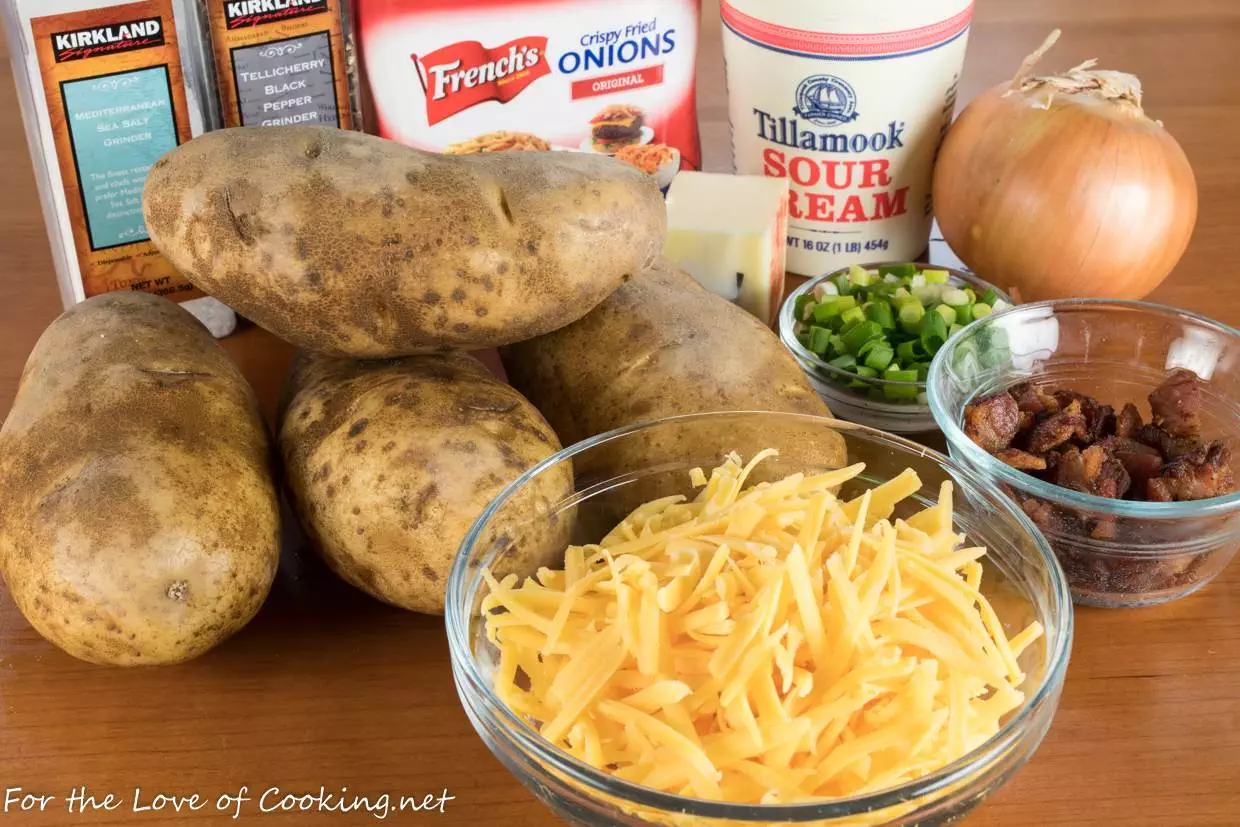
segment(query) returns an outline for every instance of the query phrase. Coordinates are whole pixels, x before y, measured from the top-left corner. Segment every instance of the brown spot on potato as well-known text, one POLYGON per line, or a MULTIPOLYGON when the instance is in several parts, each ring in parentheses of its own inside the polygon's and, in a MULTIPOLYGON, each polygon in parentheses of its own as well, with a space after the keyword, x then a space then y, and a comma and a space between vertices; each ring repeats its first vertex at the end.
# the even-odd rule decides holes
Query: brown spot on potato
POLYGON ((329 499, 335 497, 337 492, 335 485, 329 485, 326 489, 326 494, 329 499))
POLYGON ((424 577, 431 582, 438 582, 439 578, 438 574, 434 569, 427 565, 423 565, 421 570, 424 577))
POLYGON ((423 299, 427 304, 434 305, 438 304, 442 298, 439 293, 432 291, 428 291, 424 293, 423 299))
POLYGON ((488 309, 482 306, 478 306, 475 310, 475 315, 478 317, 485 317, 488 313, 488 309))
POLYGON ((361 514, 361 510, 360 506, 354 506, 351 511, 352 514, 356 516, 361 514))
POLYGON ((432 482, 425 486, 418 494, 412 506, 413 515, 413 519, 419 523, 425 518, 425 511, 431 498, 437 495, 439 491, 438 485, 432 482))
POLYGON ((382 448, 382 451, 386 453, 392 451, 396 447, 396 443, 393 439, 385 443, 382 448))
POLYGON ((312 287, 318 288, 322 285, 323 281, 322 273, 317 270, 307 270, 305 274, 305 281, 312 287))
POLYGON ((451 295, 452 300, 456 302, 462 302, 466 298, 466 294, 464 290, 460 288, 455 288, 451 295))
POLYGON ((183 580, 178 580, 169 585, 166 593, 168 598, 176 602, 183 603, 188 601, 190 590, 189 583, 183 580))
POLYGON ((330 473, 331 467, 329 462, 325 462, 316 473, 313 479, 316 481, 321 481, 326 480, 330 473))
POLYGON ((464 322, 460 322, 453 325, 454 331, 460 333, 468 333, 470 329, 470 325, 464 322))
POLYGON ((365 417, 354 422, 351 426, 348 432, 349 438, 354 438, 361 434, 366 429, 369 424, 369 420, 365 417))
POLYGON ((359 453, 363 452, 368 445, 368 440, 363 439, 355 443, 355 452, 359 453))

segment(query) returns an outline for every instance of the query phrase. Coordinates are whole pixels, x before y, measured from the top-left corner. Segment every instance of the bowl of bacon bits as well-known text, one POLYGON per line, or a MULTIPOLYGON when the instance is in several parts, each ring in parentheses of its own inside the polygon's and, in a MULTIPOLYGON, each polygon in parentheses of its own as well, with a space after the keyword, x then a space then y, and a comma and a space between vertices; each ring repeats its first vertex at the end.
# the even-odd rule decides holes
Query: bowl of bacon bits
POLYGON ((1240 331, 1186 311, 1147 303, 1084 299, 1027 304, 980 321, 947 343, 931 366, 927 384, 931 411, 946 436, 951 455, 982 473, 1014 499, 1048 539, 1063 567, 1077 603, 1108 607, 1151 605, 1177 599, 1205 586, 1230 562, 1240 544, 1240 499, 1235 438, 1240 427, 1240 331))
POLYGON ((488 506, 462 543, 446 585, 446 622, 457 694, 482 740, 521 783, 568 824, 678 827, 944 825, 955 822, 1006 782, 1032 755, 1053 721, 1073 638, 1071 597, 1049 545, 1022 510, 977 475, 937 452, 885 433, 832 419, 765 412, 723 412, 674 417, 624 428, 572 445, 523 474, 488 506), (575 490, 554 503, 538 497, 538 477, 571 469, 575 490))
POLYGON ((637 168, 648 175, 655 178, 659 188, 666 191, 679 169, 681 160, 679 151, 674 147, 663 144, 640 144, 623 147, 616 152, 614 157, 637 168))

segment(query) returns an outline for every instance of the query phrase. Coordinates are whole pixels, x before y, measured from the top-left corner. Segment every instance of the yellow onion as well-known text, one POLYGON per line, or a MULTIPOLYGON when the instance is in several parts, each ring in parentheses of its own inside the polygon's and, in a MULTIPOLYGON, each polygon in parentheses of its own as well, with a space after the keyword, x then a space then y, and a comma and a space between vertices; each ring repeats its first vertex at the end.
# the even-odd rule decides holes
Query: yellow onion
POLYGON ((1147 117, 1141 106, 1141 82, 1132 74, 1094 69, 1094 60, 1055 77, 1033 77, 1032 68, 1058 38, 1058 30, 1023 64, 1015 79, 985 92, 966 107, 947 134, 935 169, 933 189, 935 212, 946 241, 971 270, 1000 287, 1017 290, 1022 300, 1080 297, 1142 298, 1158 286, 1182 257, 1197 219, 1196 179, 1182 148, 1160 123, 1147 117))

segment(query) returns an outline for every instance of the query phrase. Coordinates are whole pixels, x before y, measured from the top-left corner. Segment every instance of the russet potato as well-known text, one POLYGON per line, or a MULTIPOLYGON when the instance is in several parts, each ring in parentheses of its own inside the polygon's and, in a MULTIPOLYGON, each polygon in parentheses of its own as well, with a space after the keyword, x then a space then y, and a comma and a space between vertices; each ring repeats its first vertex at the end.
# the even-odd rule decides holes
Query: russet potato
POLYGON ((140 293, 112 293, 89 299, 63 314, 43 333, 26 365, 12 409, 0 432, 0 495, 5 500, 0 528, 0 570, 19 610, 41 635, 70 654, 93 663, 129 666, 177 663, 202 654, 243 627, 258 612, 272 584, 279 557, 279 508, 271 473, 269 444, 252 389, 207 330, 192 316, 167 299, 140 293))
MULTIPOLYGON (((512 388, 493 378, 484 365, 468 355, 455 353, 366 362, 318 355, 300 355, 290 372, 282 405, 280 441, 288 483, 302 525, 331 568, 349 583, 390 604, 423 613, 443 614, 446 582, 453 558, 469 529, 493 498, 526 470, 561 449, 557 436, 536 409, 512 388)), ((568 540, 568 521, 554 515, 552 506, 572 494, 572 473, 566 465, 532 479, 506 512, 530 517, 529 536, 520 524, 501 527, 506 536, 485 537, 486 542, 502 540, 504 550, 494 569, 530 573, 542 565, 561 565, 568 540)))
POLYGON ((362 358, 384 358, 456 348, 477 350, 543 335, 580 317, 657 256, 665 236, 666 216, 661 194, 649 176, 612 158, 575 152, 517 152, 456 156, 430 153, 356 132, 314 127, 256 127, 213 131, 174 150, 152 166, 142 198, 147 226, 157 247, 191 282, 282 338, 310 351, 362 358))

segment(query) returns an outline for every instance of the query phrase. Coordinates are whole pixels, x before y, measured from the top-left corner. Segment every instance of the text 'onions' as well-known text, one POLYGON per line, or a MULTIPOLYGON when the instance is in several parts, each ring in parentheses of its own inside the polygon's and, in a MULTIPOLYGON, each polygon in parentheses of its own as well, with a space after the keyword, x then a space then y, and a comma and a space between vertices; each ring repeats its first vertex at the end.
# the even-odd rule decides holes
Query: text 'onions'
POLYGON ((1187 158, 1174 137, 1142 111, 1140 80, 1131 74, 1094 69, 1092 60, 1059 76, 1033 77, 1032 68, 1058 38, 1057 30, 1023 65, 1013 81, 988 90, 968 105, 948 132, 934 173, 935 212, 946 241, 973 271, 1004 289, 1017 289, 1023 301, 1073 297, 1143 298, 1158 286, 1183 255, 1197 218, 1197 186, 1187 158))

